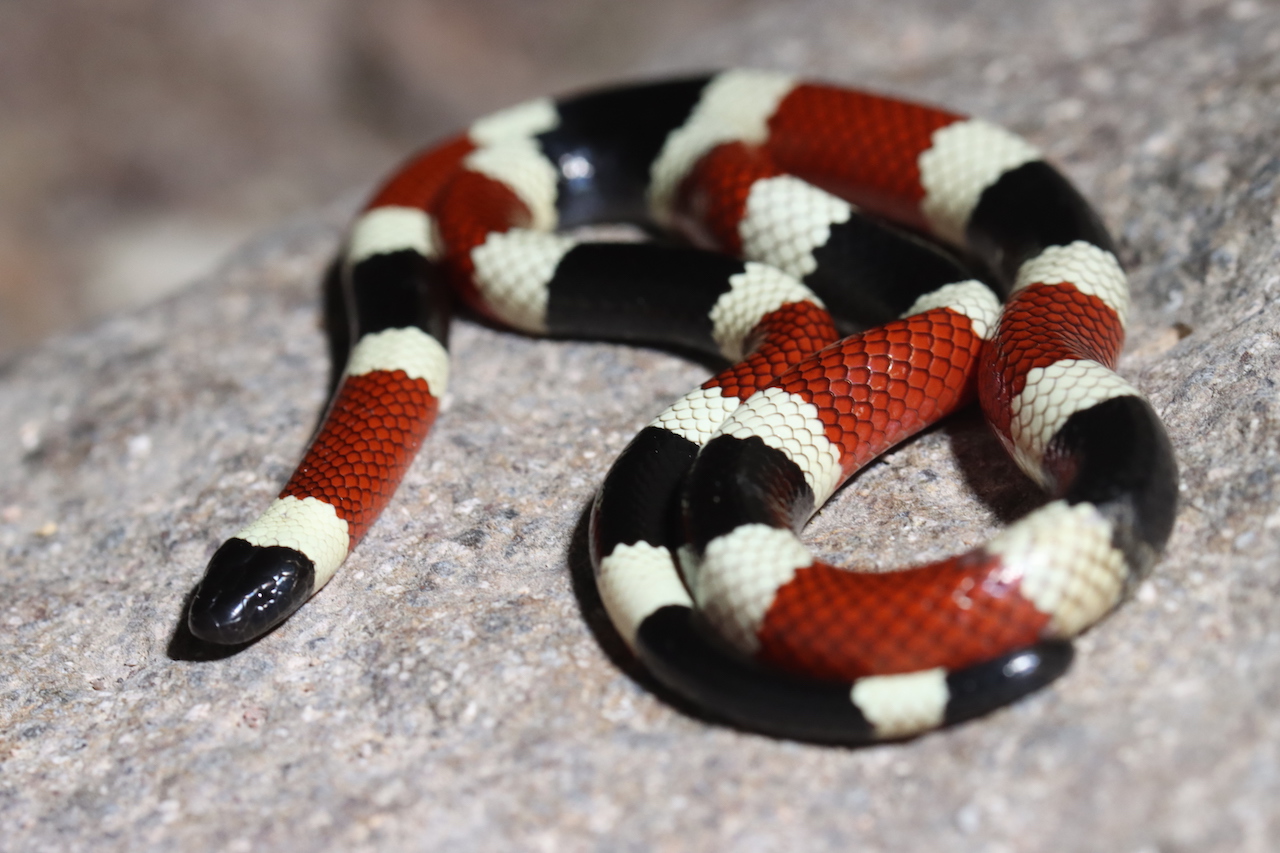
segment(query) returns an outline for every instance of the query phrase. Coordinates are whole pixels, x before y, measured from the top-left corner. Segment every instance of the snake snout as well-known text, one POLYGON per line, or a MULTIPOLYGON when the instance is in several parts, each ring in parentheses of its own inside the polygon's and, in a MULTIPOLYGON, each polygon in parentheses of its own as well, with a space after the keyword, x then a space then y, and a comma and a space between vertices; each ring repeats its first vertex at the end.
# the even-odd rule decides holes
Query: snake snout
POLYGON ((235 645, 255 640, 283 621, 306 601, 313 589, 315 574, 313 562, 299 551, 281 546, 259 546, 232 537, 216 552, 192 598, 188 612, 188 625, 192 634, 201 640, 222 645, 235 645))

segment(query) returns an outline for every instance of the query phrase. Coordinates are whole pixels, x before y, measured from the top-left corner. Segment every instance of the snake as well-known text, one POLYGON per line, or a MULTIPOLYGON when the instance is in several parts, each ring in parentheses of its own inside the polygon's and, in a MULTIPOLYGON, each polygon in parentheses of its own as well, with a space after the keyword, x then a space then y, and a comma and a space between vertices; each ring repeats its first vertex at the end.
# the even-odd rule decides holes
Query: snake
POLYGON ((413 157, 375 192, 350 230, 340 264, 353 344, 325 416, 296 470, 268 510, 218 547, 190 600, 186 623, 196 639, 225 646, 252 642, 280 624, 329 581, 390 500, 436 417, 448 380, 447 330, 451 305, 459 301, 480 320, 525 333, 674 347, 720 365, 720 372, 662 412, 633 439, 611 467, 590 508, 589 546, 596 587, 616 632, 659 687, 728 725, 784 738, 851 744, 900 739, 988 713, 1045 686, 1070 668, 1073 638, 1114 609, 1148 575, 1168 540, 1176 512, 1177 466, 1169 438, 1150 402, 1115 370, 1130 309, 1129 287, 1112 239, 1094 208, 1029 142, 995 124, 922 104, 764 70, 740 69, 531 100, 488 116, 413 157), (805 523, 842 484, 885 451, 974 401, 1018 468, 1047 492, 1046 501, 978 547, 942 561, 886 571, 847 569, 817 560, 798 536, 805 523), (650 239, 601 240, 590 225, 630 223, 650 239))

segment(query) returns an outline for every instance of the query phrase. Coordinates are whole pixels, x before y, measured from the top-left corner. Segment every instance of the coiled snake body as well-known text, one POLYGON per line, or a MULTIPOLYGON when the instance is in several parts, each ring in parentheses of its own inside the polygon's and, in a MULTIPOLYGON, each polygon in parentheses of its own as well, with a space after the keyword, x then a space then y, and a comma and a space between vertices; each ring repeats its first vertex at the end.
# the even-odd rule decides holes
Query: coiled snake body
POLYGON ((1069 638, 1108 613, 1147 572, 1170 534, 1177 472, 1165 430, 1143 396, 1114 372, 1128 309, 1128 286, 1103 224, 1070 184, 1021 139, 983 121, 901 101, 757 71, 731 72, 534 101, 494 114, 414 159, 376 194, 353 228, 345 255, 346 292, 358 334, 326 419, 293 477, 267 512, 218 549, 192 601, 188 622, 195 636, 217 643, 246 643, 282 621, 328 581, 389 500, 432 423, 447 380, 445 293, 452 290, 475 312, 521 331, 676 345, 720 355, 732 365, 671 406, 634 439, 610 471, 592 510, 591 548, 599 591, 617 630, 658 680, 715 714, 750 728, 791 737, 850 742, 900 737, 982 713, 1050 682, 1070 663, 1069 638), (980 548, 941 562, 888 573, 849 572, 814 560, 795 532, 860 465, 974 398, 1021 469, 1053 497, 980 548), (556 230, 618 220, 681 234, 695 245, 587 242, 556 230), (977 262, 989 286, 917 232, 977 262), (843 340, 836 322, 871 328, 843 340))

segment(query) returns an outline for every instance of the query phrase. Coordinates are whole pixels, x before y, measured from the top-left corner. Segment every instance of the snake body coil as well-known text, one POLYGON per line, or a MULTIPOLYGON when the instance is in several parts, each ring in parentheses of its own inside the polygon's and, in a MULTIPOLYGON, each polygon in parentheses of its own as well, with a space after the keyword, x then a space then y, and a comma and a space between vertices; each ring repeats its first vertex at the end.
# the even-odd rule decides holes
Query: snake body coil
POLYGON ((191 632, 217 644, 247 642, 282 621, 328 581, 389 500, 433 421, 449 373, 444 334, 449 290, 482 315, 521 331, 676 345, 723 356, 730 366, 673 405, 635 438, 610 471, 593 508, 591 546, 599 590, 618 632, 659 680, 716 714, 747 727, 792 737, 849 742, 900 737, 983 713, 1053 680, 1071 660, 1068 639, 1108 613, 1149 570, 1171 531, 1177 471, 1163 426, 1144 398, 1114 371, 1128 309, 1128 287, 1106 229, 1073 187, 1023 140, 988 123, 905 102, 754 70, 612 89, 558 101, 538 99, 491 116, 414 159, 376 194, 352 230, 344 262, 356 342, 325 421, 290 482, 266 513, 218 549, 190 606, 191 632), (795 533, 838 487, 868 460, 975 398, 1014 459, 1053 499, 975 550, 937 563, 886 573, 851 572, 815 561, 795 533), (556 230, 619 220, 679 234, 700 247, 581 241, 556 230), (916 232, 977 262, 991 287, 916 232), (843 339, 836 323, 871 328, 843 339))

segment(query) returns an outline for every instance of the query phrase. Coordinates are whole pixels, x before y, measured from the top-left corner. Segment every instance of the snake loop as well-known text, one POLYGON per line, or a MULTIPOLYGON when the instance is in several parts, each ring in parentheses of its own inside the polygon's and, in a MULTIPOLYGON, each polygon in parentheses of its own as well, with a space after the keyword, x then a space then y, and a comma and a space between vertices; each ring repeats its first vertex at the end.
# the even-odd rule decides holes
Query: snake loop
POLYGON ((598 493, 591 517, 591 552, 601 596, 620 635, 659 680, 718 716, 751 728, 790 737, 849 742, 902 737, 989 711, 1053 680, 1071 661, 1069 639, 1111 611, 1149 570, 1171 532, 1177 470, 1163 426, 1141 394, 1114 372, 1128 311, 1128 286, 1104 225, 1075 189, 1026 142, 994 125, 924 106, 757 70, 598 91, 559 101, 538 99, 492 115, 414 159, 376 194, 352 229, 345 256, 345 285, 357 341, 323 426, 276 502, 216 552, 192 601, 188 622, 194 635, 216 643, 246 643, 280 623, 326 583, 386 505, 431 425, 449 376, 445 342, 449 291, 480 315, 525 332, 675 345, 722 358, 727 367, 659 415, 620 455, 598 493), (935 563, 881 574, 846 570, 815 560, 795 534, 841 483, 882 452, 975 399, 1014 460, 1052 499, 975 550, 935 563), (681 235, 691 244, 590 242, 564 232, 584 224, 622 221, 681 235))

